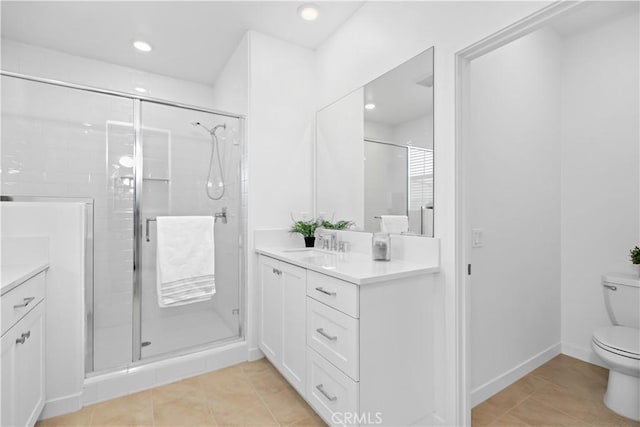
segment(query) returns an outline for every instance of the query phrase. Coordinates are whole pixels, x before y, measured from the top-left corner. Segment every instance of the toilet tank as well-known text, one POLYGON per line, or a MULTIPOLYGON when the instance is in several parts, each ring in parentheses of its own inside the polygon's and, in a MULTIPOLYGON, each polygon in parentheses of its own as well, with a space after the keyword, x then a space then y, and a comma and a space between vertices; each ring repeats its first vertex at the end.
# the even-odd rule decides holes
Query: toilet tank
POLYGON ((611 320, 614 325, 626 326, 640 329, 640 278, 631 274, 617 273, 611 273, 603 276, 602 281, 605 303, 607 311, 611 320))

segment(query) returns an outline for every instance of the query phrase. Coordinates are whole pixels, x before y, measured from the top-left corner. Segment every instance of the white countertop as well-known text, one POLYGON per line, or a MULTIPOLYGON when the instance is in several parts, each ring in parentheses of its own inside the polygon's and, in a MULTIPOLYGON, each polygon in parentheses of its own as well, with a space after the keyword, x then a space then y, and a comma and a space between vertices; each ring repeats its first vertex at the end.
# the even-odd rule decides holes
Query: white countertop
POLYGON ((359 285, 363 285, 418 275, 435 273, 439 271, 439 265, 435 264, 409 262, 401 260, 381 261, 373 261, 369 255, 353 252, 345 253, 325 251, 315 248, 284 248, 263 247, 255 249, 258 253, 289 263, 359 285))
POLYGON ((33 261, 20 264, 0 265, 1 286, 0 289, 0 295, 5 294, 28 279, 45 270, 49 267, 49 263, 46 261, 33 261))

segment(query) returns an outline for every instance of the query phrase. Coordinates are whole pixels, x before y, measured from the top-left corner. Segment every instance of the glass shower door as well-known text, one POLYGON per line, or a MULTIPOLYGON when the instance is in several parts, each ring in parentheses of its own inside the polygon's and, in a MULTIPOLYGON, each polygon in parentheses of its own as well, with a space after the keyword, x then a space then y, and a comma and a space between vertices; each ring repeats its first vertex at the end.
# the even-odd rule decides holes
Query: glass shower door
MULTIPOLYGON (((140 359, 146 359, 165 354, 173 353, 239 337, 240 333, 240 222, 240 173, 241 145, 238 136, 239 119, 142 101, 141 111, 142 179, 139 201, 140 248, 139 299, 133 305, 139 309, 140 327, 140 359), (215 294, 206 301, 170 307, 160 307, 158 302, 157 279, 157 216, 212 216, 226 211, 226 223, 221 217, 214 225, 215 294), (224 179, 224 193, 219 200, 212 200, 206 193, 213 146, 212 137, 205 127, 210 129, 218 125, 226 125, 226 129, 221 128, 217 131, 220 162, 213 160, 214 175, 221 172, 224 179), (203 126, 195 126, 196 121, 203 126)), ((209 191, 214 197, 222 192, 217 184, 215 191, 209 191)))

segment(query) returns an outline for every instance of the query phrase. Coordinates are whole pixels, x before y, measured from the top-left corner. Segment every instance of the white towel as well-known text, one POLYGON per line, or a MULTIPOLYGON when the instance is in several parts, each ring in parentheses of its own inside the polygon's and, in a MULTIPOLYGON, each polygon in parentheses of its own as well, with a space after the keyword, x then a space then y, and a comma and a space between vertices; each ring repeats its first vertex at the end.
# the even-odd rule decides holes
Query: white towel
POLYGON ((215 293, 214 258, 214 217, 206 216, 193 216, 173 217, 157 217, 157 289, 158 303, 160 307, 171 307, 209 300, 215 293))
POLYGON ((398 234, 408 232, 409 229, 408 216, 404 215, 381 215, 381 231, 387 233, 398 234))

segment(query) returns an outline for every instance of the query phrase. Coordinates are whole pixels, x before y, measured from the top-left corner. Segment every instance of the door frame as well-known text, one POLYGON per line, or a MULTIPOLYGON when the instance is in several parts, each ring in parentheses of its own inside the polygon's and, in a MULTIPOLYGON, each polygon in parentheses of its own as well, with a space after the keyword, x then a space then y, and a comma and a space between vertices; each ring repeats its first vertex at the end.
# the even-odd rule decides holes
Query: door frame
POLYGON ((454 425, 471 425, 470 340, 470 291, 471 279, 467 273, 467 265, 471 265, 471 236, 468 191, 467 155, 469 146, 474 142, 470 134, 470 67, 471 61, 500 48, 545 26, 549 21, 589 2, 585 0, 578 1, 557 1, 501 30, 455 53, 455 267, 456 313, 456 419, 454 425))

